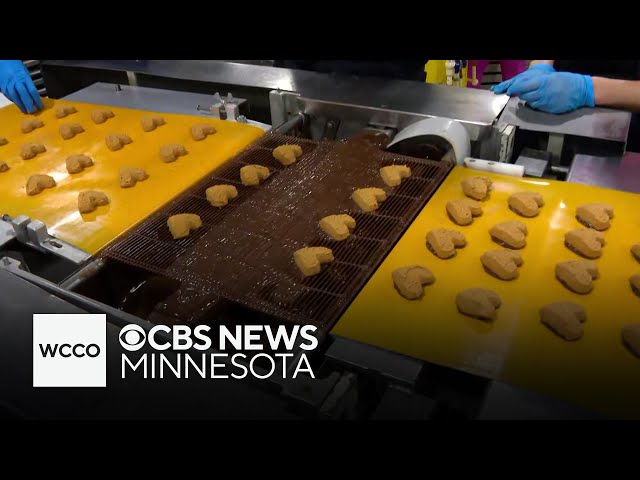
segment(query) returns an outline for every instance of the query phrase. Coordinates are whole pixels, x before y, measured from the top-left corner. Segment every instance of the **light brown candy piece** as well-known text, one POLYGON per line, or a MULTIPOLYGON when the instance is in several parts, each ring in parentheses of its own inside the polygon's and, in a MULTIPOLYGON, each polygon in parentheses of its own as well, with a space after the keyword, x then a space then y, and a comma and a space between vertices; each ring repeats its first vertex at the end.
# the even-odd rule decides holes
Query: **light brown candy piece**
POLYGON ((635 355, 640 358, 640 323, 636 323, 634 324, 629 324, 623 327, 621 331, 622 341, 628 350, 635 355))
POLYGON ((319 221, 320 228, 328 235, 336 241, 342 241, 349 237, 352 231, 356 226, 356 222, 354 218, 346 214, 341 214, 337 215, 330 215, 323 218, 319 221))
POLYGON ((109 119, 115 116, 113 112, 109 110, 103 109, 96 109, 98 110, 93 110, 90 114, 92 121, 96 124, 101 124, 105 123, 109 119))
POLYGON ((120 184, 121 188, 129 188, 135 186, 137 182, 146 180, 148 178, 148 174, 146 172, 143 168, 133 167, 126 167, 121 169, 119 173, 120 180, 120 184))
POLYGON ((473 217, 477 217, 482 215, 482 208, 480 203, 474 200, 467 198, 448 201, 446 205, 446 210, 449 217, 453 222, 461 226, 465 226, 470 225, 473 221, 473 217))
POLYGON ((61 136, 64 140, 68 140, 73 138, 78 134, 84 132, 84 128, 80 124, 76 123, 70 123, 68 124, 63 124, 59 127, 59 131, 61 136))
POLYGON ((34 117, 28 117, 21 121, 21 129, 22 133, 29 133, 36 129, 44 126, 44 122, 39 119, 34 117))
POLYGON ((566 301, 562 302, 558 302, 546 305, 539 310, 541 322, 557 335, 568 341, 574 341, 582 338, 584 332, 584 328, 583 324, 586 320, 586 311, 581 305, 574 302, 566 301))
POLYGON ((456 304, 459 312, 465 315, 482 320, 489 321, 496 320, 497 310, 501 305, 501 297, 491 290, 482 288, 469 288, 458 293, 456 297, 456 304))
POLYGON ((202 222, 199 216, 195 214, 177 214, 168 218, 167 225, 172 235, 175 240, 184 238, 190 235, 190 233, 202 227, 202 222))
POLYGON ((226 206, 229 202, 229 200, 235 199, 238 195, 238 191, 236 187, 232 185, 225 184, 221 184, 210 187, 206 189, 206 197, 210 204, 215 207, 221 207, 226 206))
POLYGON ((167 163, 171 163, 177 160, 178 157, 187 155, 188 152, 184 146, 179 144, 168 144, 160 147, 160 156, 163 162, 167 163))
POLYGON ((8 144, 9 143, 6 137, 0 136, 0 146, 3 146, 8 144))
POLYGON ((416 265, 404 267, 396 269, 392 272, 392 277, 394 285, 400 295, 409 300, 415 300, 421 298, 424 294, 424 286, 430 285, 435 282, 435 278, 431 271, 425 267, 416 265))
POLYGON ((74 174, 82 172, 86 168, 93 166, 94 164, 93 160, 89 156, 82 154, 74 154, 67 157, 66 162, 66 166, 67 170, 70 174, 74 174))
POLYGON ((191 132, 192 138, 196 141, 201 141, 205 139, 209 135, 216 133, 216 129, 212 125, 206 124, 196 124, 191 127, 191 132))
POLYGON ((514 249, 520 249, 526 247, 526 236, 528 232, 526 225, 522 222, 518 221, 507 221, 495 225, 488 231, 493 241, 507 248, 514 249))
POLYGON ((636 273, 630 277, 629 278, 630 285, 632 290, 636 295, 640 297, 640 273, 636 273))
POLYGON ((540 207, 544 206, 544 200, 541 194, 534 192, 519 192, 511 195, 508 200, 508 204, 511 210, 522 217, 531 218, 537 216, 540 211, 540 207))
POLYGON ((380 174, 382 179, 387 186, 393 187, 401 185, 403 179, 411 176, 411 171, 410 167, 403 165, 390 165, 380 169, 380 174))
POLYGON ((521 255, 515 251, 504 249, 499 249, 486 252, 480 257, 482 263, 485 270, 488 273, 499 279, 508 281, 516 279, 519 275, 518 267, 520 267, 523 263, 521 255))
POLYGON ((21 146, 20 151, 20 155, 23 160, 27 160, 32 159, 39 154, 46 152, 46 148, 42 144, 36 143, 28 143, 21 146))
POLYGON ((631 247, 631 252, 634 257, 640 262, 640 243, 637 243, 631 247))
POLYGON ((483 176, 473 176, 464 179, 460 184, 465 195, 473 199, 481 201, 487 199, 493 183, 490 178, 483 176))
POLYGON ((144 116, 141 120, 141 126, 144 132, 149 132, 154 131, 158 127, 166 124, 165 120, 159 116, 144 116))
POLYGON ((249 165, 243 166, 240 170, 240 176, 242 183, 246 186, 257 186, 263 181, 269 178, 270 172, 268 168, 260 165, 249 165))
POLYGON ((4 173, 8 171, 10 168, 6 162, 0 162, 0 173, 4 173))
POLYGON ((99 191, 81 191, 78 197, 78 208, 79 212, 83 214, 90 213, 97 209, 97 207, 101 206, 105 206, 109 204, 109 200, 108 196, 104 193, 99 191))
POLYGON ((440 228, 436 228, 428 232, 426 239, 427 248, 436 256, 442 259, 447 259, 455 257, 457 253, 456 249, 466 247, 466 240, 463 234, 457 230, 440 228))
POLYGON ((55 180, 49 175, 36 174, 30 176, 27 182, 26 187, 26 191, 27 195, 31 196, 36 195, 40 193, 45 189, 52 188, 56 186, 55 180))
POLYGON ((592 291, 593 287, 593 280, 599 278, 599 273, 595 263, 587 260, 575 260, 557 263, 555 270, 556 278, 567 288, 575 293, 586 294, 592 291))
POLYGON ((274 158, 280 162, 284 166, 288 166, 296 162, 303 152, 301 146, 293 144, 285 144, 287 145, 282 145, 274 149, 272 153, 274 158))
POLYGON ((577 207, 576 214, 578 221, 589 228, 593 228, 600 231, 604 231, 610 227, 610 221, 614 216, 614 209, 610 204, 604 203, 589 203, 577 207))
POLYGON ((331 249, 324 247, 305 247, 294 252, 294 260, 297 266, 303 274, 306 277, 315 275, 321 272, 322 265, 333 261, 334 257, 331 249))
POLYGON ((131 139, 128 135, 124 134, 111 134, 106 137, 105 141, 108 148, 112 151, 117 151, 122 149, 126 145, 132 143, 131 139))
POLYGON ((56 118, 61 119, 73 114, 77 113, 77 109, 74 106, 70 105, 57 105, 55 108, 55 114, 56 118))
POLYGON ((386 193, 383 189, 377 188, 362 188, 354 191, 351 197, 361 210, 365 212, 373 212, 379 208, 379 203, 385 201, 387 197, 386 193))
POLYGON ((599 258, 602 254, 602 248, 605 244, 604 234, 596 230, 585 228, 587 229, 578 229, 570 231, 565 234, 565 246, 574 252, 584 257, 591 259, 599 258))

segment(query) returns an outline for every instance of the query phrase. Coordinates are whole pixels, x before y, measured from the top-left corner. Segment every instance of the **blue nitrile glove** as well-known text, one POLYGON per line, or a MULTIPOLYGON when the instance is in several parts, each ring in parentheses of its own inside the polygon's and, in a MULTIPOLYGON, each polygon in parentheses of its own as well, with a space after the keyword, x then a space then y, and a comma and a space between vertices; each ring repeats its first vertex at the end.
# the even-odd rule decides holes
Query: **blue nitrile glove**
POLYGON ((518 75, 497 85, 491 87, 491 91, 497 94, 504 94, 512 84, 517 80, 522 80, 536 77, 542 75, 556 72, 552 65, 545 63, 541 63, 530 67, 525 71, 518 75))
POLYGON ((42 101, 26 67, 20 60, 0 60, 0 91, 10 100, 18 106, 23 113, 32 113, 42 108, 42 101))
POLYGON ((556 72, 545 75, 541 75, 526 79, 517 80, 507 89, 507 94, 511 96, 518 96, 534 109, 556 114, 572 111, 581 107, 595 107, 593 83, 591 76, 566 72, 556 72))

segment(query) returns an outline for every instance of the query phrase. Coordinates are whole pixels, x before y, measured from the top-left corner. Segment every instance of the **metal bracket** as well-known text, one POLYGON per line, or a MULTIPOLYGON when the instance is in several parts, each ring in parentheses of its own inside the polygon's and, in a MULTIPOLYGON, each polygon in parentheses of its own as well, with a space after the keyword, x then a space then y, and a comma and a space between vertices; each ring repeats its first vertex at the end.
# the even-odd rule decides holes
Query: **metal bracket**
POLYGON ((241 123, 247 123, 246 117, 243 115, 239 115, 239 106, 247 100, 243 99, 235 98, 229 92, 227 96, 224 100, 220 95, 217 91, 214 96, 214 101, 212 105, 207 108, 197 104, 196 111, 207 111, 211 113, 215 119, 234 121, 241 123))
POLYGON ((500 162, 510 162, 512 156, 516 127, 512 125, 506 125, 506 124, 499 127, 500 138, 500 142, 498 160, 500 162))
MULTIPOLYGON (((90 254, 72 245, 49 234, 46 225, 42 222, 38 220, 31 220, 28 216, 22 215, 12 219, 3 218, 0 222, 0 239, 15 239, 20 242, 44 253, 51 253, 55 255, 67 259, 79 265, 90 258, 90 254), (9 232, 10 228, 13 233, 9 232)), ((4 242, 0 241, 0 247, 4 242)))
POLYGON ((16 272, 14 271, 21 270, 26 271, 26 270, 21 262, 13 258, 9 257, 2 257, 0 260, 0 267, 9 271, 16 272))
POLYGON ((563 148, 564 136, 563 134, 555 133, 549 133, 548 143, 547 147, 547 151, 551 153, 555 161, 559 162, 561 158, 563 148))

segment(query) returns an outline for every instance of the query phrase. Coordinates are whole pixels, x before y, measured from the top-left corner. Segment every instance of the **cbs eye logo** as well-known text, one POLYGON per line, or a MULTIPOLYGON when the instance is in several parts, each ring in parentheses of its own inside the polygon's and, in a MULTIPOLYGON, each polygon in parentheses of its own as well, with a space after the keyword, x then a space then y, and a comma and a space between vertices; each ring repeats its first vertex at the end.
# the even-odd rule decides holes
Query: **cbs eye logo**
POLYGON ((119 340, 122 347, 126 350, 132 352, 140 350, 144 346, 146 338, 145 330, 140 325, 131 324, 121 329, 119 336, 119 340))

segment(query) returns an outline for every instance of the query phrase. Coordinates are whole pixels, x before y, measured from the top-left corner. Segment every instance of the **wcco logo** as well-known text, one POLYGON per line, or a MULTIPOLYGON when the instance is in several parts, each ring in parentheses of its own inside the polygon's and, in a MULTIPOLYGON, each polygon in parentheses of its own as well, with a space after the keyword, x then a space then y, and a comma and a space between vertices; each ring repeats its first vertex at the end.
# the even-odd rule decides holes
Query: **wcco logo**
POLYGON ((35 314, 33 320, 33 387, 106 387, 106 314, 35 314))

